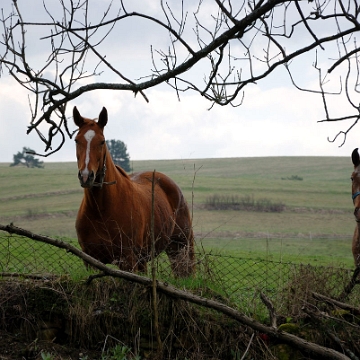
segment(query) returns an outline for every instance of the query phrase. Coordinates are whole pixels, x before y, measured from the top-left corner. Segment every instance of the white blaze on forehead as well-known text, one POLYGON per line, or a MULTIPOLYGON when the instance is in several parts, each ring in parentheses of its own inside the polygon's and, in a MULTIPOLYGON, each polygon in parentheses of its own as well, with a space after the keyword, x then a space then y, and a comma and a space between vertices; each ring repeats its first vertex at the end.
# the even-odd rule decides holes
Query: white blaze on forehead
POLYGON ((88 175, 89 173, 88 165, 90 160, 90 147, 91 141, 94 137, 95 135, 95 131, 93 130, 88 130, 84 135, 85 140, 86 138, 87 144, 85 162, 85 168, 83 172, 81 173, 84 175, 88 175))

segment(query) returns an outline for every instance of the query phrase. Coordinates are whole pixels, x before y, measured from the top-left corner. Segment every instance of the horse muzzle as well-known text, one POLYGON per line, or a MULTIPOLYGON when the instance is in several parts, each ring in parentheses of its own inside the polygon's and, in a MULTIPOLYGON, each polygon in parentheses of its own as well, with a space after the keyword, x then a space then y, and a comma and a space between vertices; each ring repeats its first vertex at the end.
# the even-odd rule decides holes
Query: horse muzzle
POLYGON ((78 178, 80 182, 81 187, 86 188, 90 188, 94 185, 95 177, 95 173, 92 171, 88 173, 89 174, 79 171, 78 174, 78 178))

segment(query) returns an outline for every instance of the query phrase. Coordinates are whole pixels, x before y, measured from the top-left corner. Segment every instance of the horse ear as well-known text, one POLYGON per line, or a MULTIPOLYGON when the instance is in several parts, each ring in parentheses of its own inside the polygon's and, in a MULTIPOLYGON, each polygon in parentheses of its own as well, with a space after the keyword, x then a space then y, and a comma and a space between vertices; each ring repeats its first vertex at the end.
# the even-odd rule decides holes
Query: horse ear
POLYGON ((99 115, 99 117, 98 122, 97 122, 100 127, 103 128, 106 126, 108 119, 108 115, 107 110, 104 106, 99 115))
POLYGON ((360 158, 358 150, 358 148, 357 148, 353 150, 352 154, 351 158, 352 156, 352 161, 354 165, 354 167, 357 167, 360 163, 360 158))
POLYGON ((73 111, 73 115, 74 123, 79 127, 81 127, 84 123, 84 121, 76 107, 77 106, 74 106, 73 111))

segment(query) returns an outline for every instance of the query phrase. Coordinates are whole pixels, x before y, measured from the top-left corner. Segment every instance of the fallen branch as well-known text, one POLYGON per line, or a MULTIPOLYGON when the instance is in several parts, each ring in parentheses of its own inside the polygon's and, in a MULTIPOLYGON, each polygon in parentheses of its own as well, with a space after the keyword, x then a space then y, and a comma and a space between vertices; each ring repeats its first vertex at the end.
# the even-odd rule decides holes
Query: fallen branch
MULTIPOLYGON (((287 333, 265 325, 245 315, 234 309, 215 300, 207 299, 184 290, 181 290, 167 283, 157 281, 157 290, 171 297, 183 300, 208 308, 216 310, 259 332, 268 334, 271 337, 288 344, 308 353, 312 353, 318 358, 337 360, 349 360, 349 357, 336 351, 305 340, 292 334, 287 333)), ((109 276, 117 277, 144 285, 151 288, 152 283, 152 279, 120 270, 113 269, 88 255, 77 248, 65 242, 45 236, 35 234, 31 232, 17 227, 11 224, 5 226, 0 224, 0 229, 9 233, 27 237, 33 240, 49 244, 64 249, 80 258, 109 276)))
POLYGON ((303 311, 308 314, 319 327, 322 328, 323 332, 335 343, 348 355, 349 359, 354 360, 359 360, 359 359, 349 348, 345 346, 346 343, 338 338, 337 336, 330 331, 328 327, 325 327, 321 320, 322 317, 329 317, 324 314, 324 313, 317 310, 313 310, 309 308, 305 307, 304 306, 303 311))
POLYGON ((360 315, 360 308, 356 307, 328 297, 318 293, 314 292, 312 292, 312 296, 316 299, 327 303, 339 308, 349 311, 351 314, 356 315, 360 315))
POLYGON ((260 292, 260 297, 263 302, 267 308, 269 312, 270 319, 270 323, 273 328, 277 328, 277 317, 274 306, 268 297, 262 292, 260 292))
POLYGON ((344 342, 339 339, 336 335, 329 331, 326 331, 327 335, 341 348, 342 348, 344 352, 348 355, 351 360, 359 360, 359 358, 349 349, 344 346, 344 342))

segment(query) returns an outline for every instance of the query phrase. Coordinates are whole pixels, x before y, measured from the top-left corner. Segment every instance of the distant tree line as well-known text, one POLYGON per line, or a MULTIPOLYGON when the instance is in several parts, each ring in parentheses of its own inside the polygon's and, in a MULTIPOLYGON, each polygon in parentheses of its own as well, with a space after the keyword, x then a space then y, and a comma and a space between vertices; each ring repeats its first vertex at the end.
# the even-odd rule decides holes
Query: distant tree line
MULTIPOLYGON (((128 153, 126 144, 120 140, 113 140, 107 140, 106 144, 110 153, 115 164, 121 167, 126 171, 129 172, 131 171, 130 162, 130 157, 128 153)), ((19 151, 18 153, 13 155, 13 163, 10 164, 10 166, 16 166, 20 165, 25 166, 29 168, 44 168, 44 163, 34 157, 35 151, 27 147, 23 147, 22 153, 19 151)))
POLYGON ((13 155, 13 163, 10 164, 10 166, 16 166, 21 165, 25 166, 29 168, 44 168, 44 163, 33 156, 34 153, 35 155, 35 151, 27 147, 23 147, 23 148, 22 152, 18 152, 18 153, 13 155))

